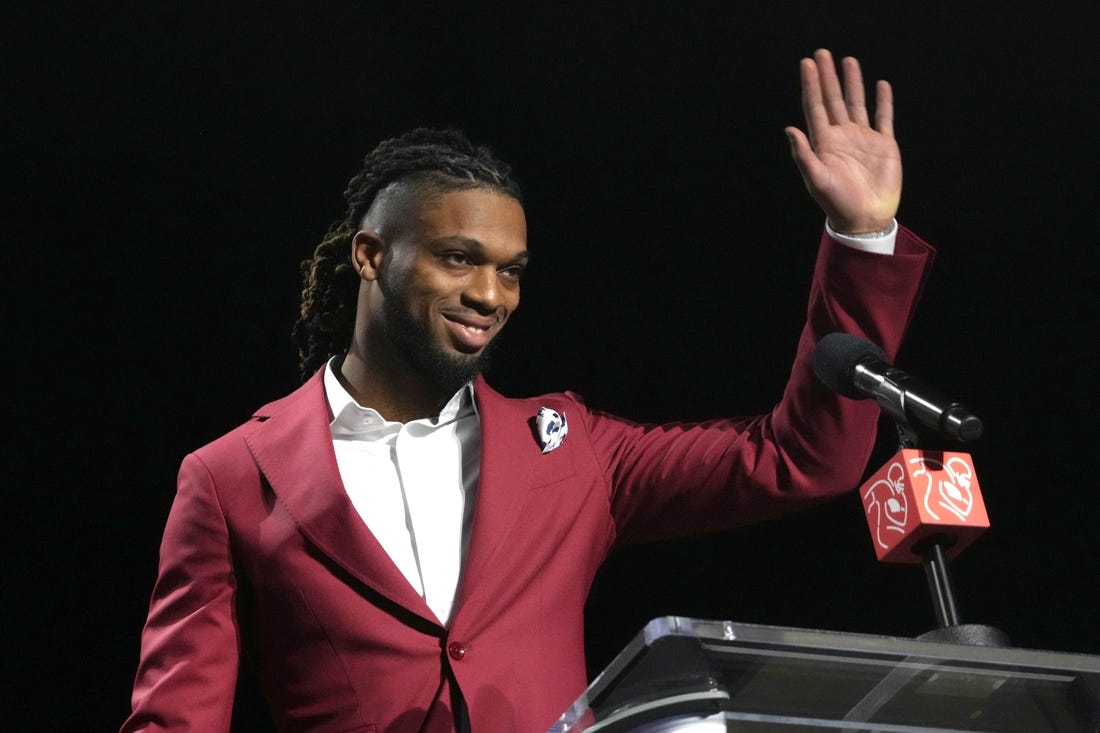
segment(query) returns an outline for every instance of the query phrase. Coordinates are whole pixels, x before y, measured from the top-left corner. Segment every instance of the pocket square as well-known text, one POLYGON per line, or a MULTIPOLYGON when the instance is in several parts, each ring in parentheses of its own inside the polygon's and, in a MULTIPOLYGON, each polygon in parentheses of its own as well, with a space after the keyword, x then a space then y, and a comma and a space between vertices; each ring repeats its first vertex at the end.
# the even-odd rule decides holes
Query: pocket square
POLYGON ((560 446, 567 434, 568 430, 565 414, 553 410, 546 407, 540 407, 536 419, 537 438, 544 454, 549 452, 560 446))

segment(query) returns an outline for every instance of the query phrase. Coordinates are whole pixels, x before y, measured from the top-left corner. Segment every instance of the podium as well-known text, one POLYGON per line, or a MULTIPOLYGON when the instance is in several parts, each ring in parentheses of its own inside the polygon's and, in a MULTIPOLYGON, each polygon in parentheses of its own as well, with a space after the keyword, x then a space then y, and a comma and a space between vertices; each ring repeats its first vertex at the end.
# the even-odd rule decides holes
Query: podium
POLYGON ((936 642, 913 639, 776 627, 665 616, 649 622, 550 729, 550 733, 717 733, 723 731, 754 733, 794 733, 850 731, 865 733, 916 733, 970 731, 1005 733, 1095 733, 1100 730, 1100 656, 936 642))

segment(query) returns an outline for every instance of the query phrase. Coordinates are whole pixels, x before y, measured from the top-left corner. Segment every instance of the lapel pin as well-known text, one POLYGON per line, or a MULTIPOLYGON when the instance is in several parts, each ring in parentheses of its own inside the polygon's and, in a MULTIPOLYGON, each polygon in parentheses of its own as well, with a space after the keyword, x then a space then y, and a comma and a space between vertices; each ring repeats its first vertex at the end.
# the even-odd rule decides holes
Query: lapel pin
POLYGON ((565 414, 545 407, 540 407, 535 419, 537 436, 543 455, 559 447, 562 443, 567 434, 568 430, 565 414))

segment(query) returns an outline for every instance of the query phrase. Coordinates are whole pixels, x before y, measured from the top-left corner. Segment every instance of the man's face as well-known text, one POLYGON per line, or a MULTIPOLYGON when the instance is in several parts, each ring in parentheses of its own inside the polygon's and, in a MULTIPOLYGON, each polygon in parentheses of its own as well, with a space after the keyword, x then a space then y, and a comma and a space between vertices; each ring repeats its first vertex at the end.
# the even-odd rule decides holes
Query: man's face
POLYGON ((438 386, 451 392, 484 369, 494 340, 519 302, 521 276, 527 264, 525 215, 520 203, 511 197, 481 188, 448 193, 415 209, 415 221, 402 226, 392 242, 387 242, 379 274, 384 332, 415 370, 438 386))

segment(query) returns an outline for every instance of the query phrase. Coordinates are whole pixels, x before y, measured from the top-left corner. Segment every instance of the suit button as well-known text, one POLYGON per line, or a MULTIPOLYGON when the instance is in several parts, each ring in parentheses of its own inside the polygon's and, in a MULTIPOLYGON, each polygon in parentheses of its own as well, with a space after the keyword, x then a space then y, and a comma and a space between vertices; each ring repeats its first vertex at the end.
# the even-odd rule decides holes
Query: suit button
POLYGON ((448 644, 447 650, 450 657, 457 661, 462 659, 467 654, 467 648, 461 642, 452 642, 448 644))

